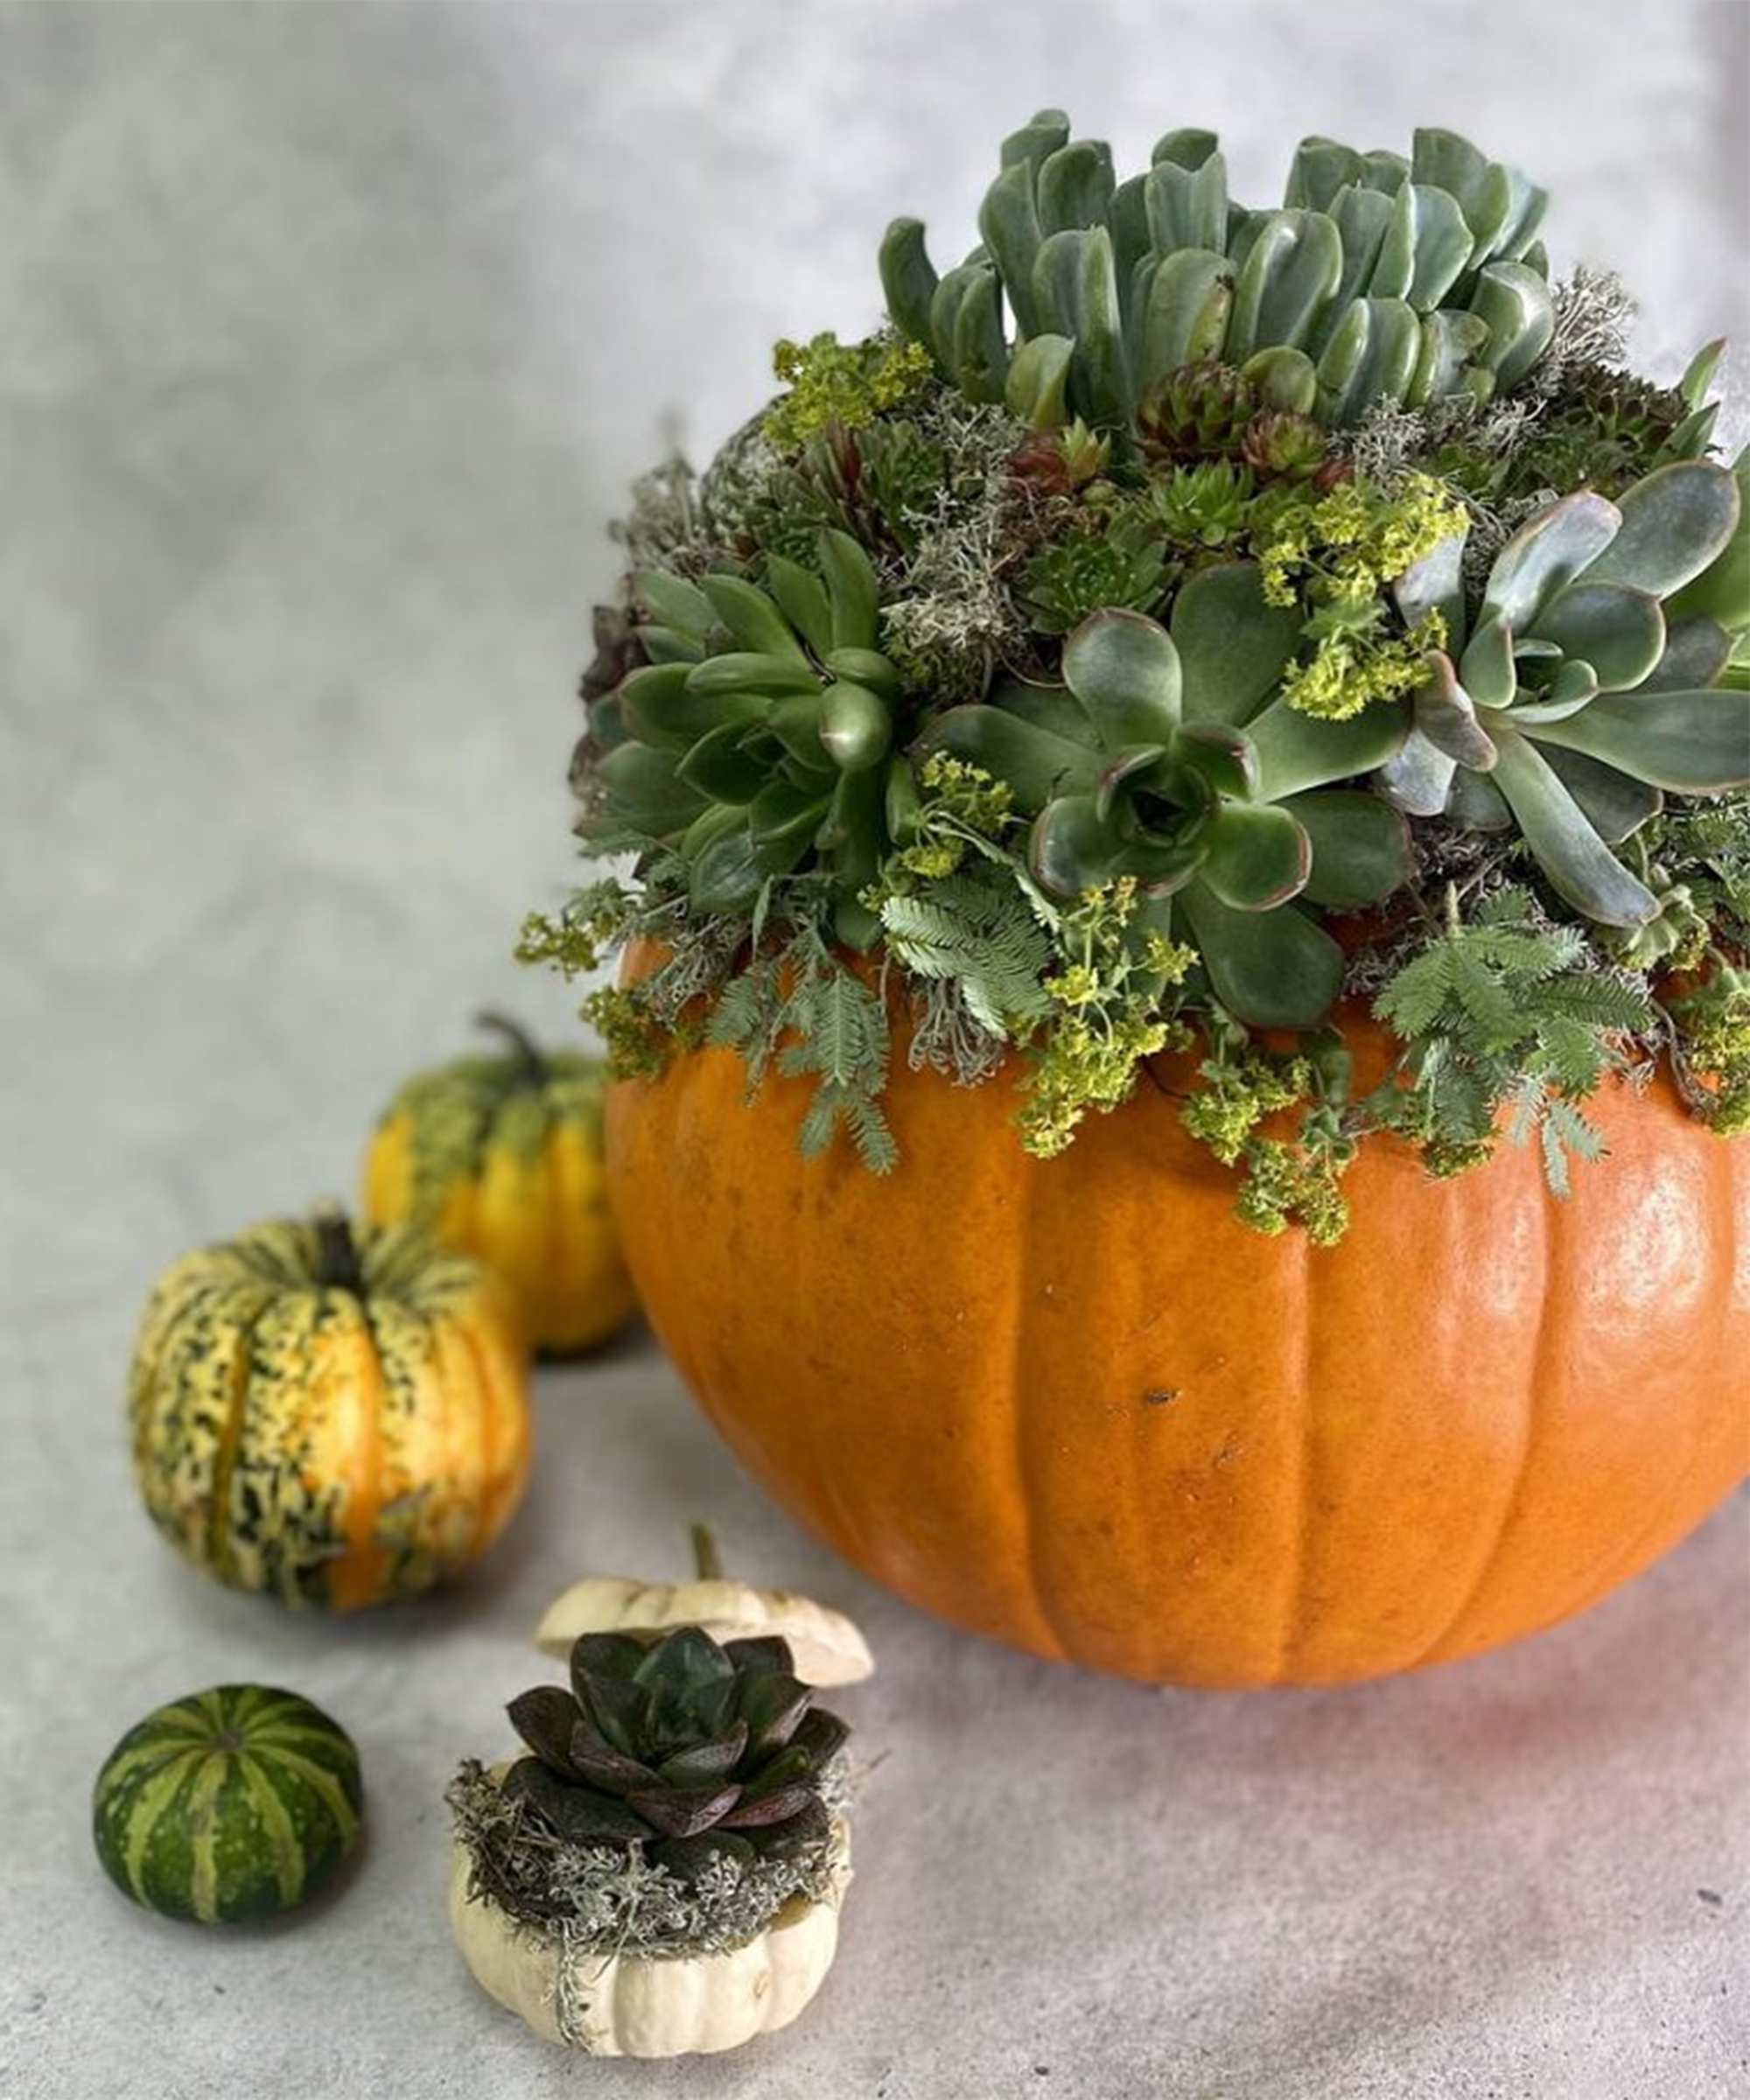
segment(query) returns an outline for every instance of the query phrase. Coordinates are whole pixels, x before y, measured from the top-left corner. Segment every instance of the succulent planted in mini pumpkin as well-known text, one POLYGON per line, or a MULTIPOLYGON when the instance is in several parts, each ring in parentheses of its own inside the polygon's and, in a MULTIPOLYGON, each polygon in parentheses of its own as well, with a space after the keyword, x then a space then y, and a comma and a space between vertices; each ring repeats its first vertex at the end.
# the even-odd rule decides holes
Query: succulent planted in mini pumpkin
POLYGON ((718 1642, 698 1627, 681 1627, 651 1643, 627 1634, 585 1633, 570 1651, 570 1688, 537 1686, 510 1703, 509 1718, 532 1754, 512 1766, 502 1782, 564 1840, 584 1846, 631 1846, 682 1878, 696 1878, 717 1858, 783 1858, 829 1842, 830 1818, 822 1791, 822 1777, 850 1732, 837 1717, 813 1704, 813 1690, 795 1677, 789 1645, 778 1636, 718 1642))
POLYGON ((1384 762, 1403 741, 1407 727, 1401 707, 1376 704, 1348 723, 1317 722, 1292 707, 1277 689, 1299 641, 1298 614, 1266 602, 1258 566, 1238 562, 1201 570, 1177 595, 1169 627, 1131 612, 1096 612, 1070 637, 1063 653, 1064 689, 1009 688, 992 704, 949 710, 928 738, 1008 784, 1017 808, 1034 816, 1029 856, 1034 877, 1049 894, 1069 900, 1121 877, 1135 877, 1151 902, 1146 925, 1170 934, 1177 914, 1188 924, 1217 997, 1237 1018, 1264 1026, 1312 1026, 1326 1015, 1341 986, 1342 953, 1330 935, 1292 905, 1297 897, 1331 909, 1357 909, 1386 897, 1410 872, 1407 827, 1378 796, 1331 786, 1384 762))

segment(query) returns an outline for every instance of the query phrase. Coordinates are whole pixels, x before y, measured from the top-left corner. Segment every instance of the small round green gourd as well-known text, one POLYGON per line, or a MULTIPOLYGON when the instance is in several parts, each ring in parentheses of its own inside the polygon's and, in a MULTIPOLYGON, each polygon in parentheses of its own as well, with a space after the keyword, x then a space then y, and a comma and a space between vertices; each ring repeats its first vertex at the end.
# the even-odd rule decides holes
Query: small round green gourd
POLYGON ((99 1858, 111 1879, 130 1898, 160 1914, 210 1924, 262 1920, 298 1907, 327 1881, 353 1847, 361 1822, 362 1790, 357 1751, 346 1733, 318 1707, 295 1693, 256 1685, 225 1685, 193 1693, 155 1710, 124 1735, 102 1767, 94 1788, 94 1835, 99 1858))

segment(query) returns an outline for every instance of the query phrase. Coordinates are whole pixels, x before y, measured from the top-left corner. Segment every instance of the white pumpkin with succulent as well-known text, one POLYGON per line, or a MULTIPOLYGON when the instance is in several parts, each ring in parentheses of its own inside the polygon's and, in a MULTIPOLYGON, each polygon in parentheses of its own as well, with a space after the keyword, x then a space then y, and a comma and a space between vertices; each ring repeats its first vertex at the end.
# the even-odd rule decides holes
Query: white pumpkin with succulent
POLYGON ((595 2054, 653 2057, 721 2051, 789 2024, 815 1997, 836 1953, 839 1909, 851 1874, 844 1721, 816 1704, 802 1658, 822 1663, 840 1684, 873 1667, 851 1622, 804 1598, 724 1581, 700 1534, 701 1579, 676 1586, 597 1577, 573 1586, 542 1618, 538 1644, 569 1658, 570 1686, 542 1685, 521 1695, 508 1710, 528 1754, 489 1767, 466 1762, 449 1792, 456 1827, 448 1908, 456 1940, 478 1984, 545 2039, 595 2054), (698 1608, 707 1623, 668 1615, 698 1608))

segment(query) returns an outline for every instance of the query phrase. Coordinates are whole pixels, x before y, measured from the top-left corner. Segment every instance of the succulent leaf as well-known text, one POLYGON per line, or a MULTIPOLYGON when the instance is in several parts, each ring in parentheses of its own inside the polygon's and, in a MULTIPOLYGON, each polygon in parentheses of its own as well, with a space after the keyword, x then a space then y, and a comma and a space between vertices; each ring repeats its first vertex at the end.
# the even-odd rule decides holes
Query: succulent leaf
POLYGON ((1556 891, 1586 916, 1601 924, 1629 927, 1642 924, 1656 914, 1656 900, 1604 844, 1572 794, 1534 745, 1518 732, 1504 726, 1497 734, 1497 764, 1489 778, 1508 805, 1522 836, 1556 891))
POLYGON ((1169 741, 1180 724, 1181 708, 1181 677, 1178 653, 1169 635, 1157 623, 1138 613, 1109 609, 1093 613, 1071 636, 1062 654, 1065 682, 1110 745, 1169 741))
POLYGON ((1243 911, 1265 912, 1285 902, 1304 889, 1312 868, 1312 845, 1305 830, 1286 807, 1225 802, 1210 821, 1203 836, 1204 854, 1199 872, 1201 879, 1222 903, 1243 911))
POLYGON ((1698 691, 1661 694, 1656 700, 1638 694, 1602 694, 1580 712, 1539 730, 1541 740, 1585 753, 1662 788, 1690 794, 1712 794, 1750 783, 1750 693, 1719 688, 1698 691))
POLYGON ((1620 498, 1620 529, 1586 571, 1588 583, 1617 583, 1663 598, 1705 571, 1730 542, 1740 514, 1740 494, 1732 474, 1722 466, 1702 461, 1678 461, 1654 471, 1620 498))
POLYGON ((1414 867, 1408 826, 1401 814, 1375 794, 1362 790, 1326 789, 1291 798, 1280 806, 1293 816, 1308 842, 1312 862, 1301 892, 1309 902, 1339 912, 1355 911, 1380 902, 1408 881, 1414 867))
POLYGON ((1252 1026, 1301 1029, 1315 1026, 1328 1012, 1341 989, 1343 953, 1329 935, 1292 905, 1270 912, 1244 911, 1226 905, 1202 883, 1193 883, 1176 902, 1188 919, 1215 994, 1228 1011, 1252 1026))
POLYGON ((576 1702, 561 1688, 542 1686, 524 1692, 511 1702, 507 1712, 519 1736, 543 1765, 570 1778, 580 1779, 583 1775, 571 1760, 570 1743, 578 1716, 576 1702))
POLYGON ((1540 746, 1546 760, 1602 840, 1612 847, 1621 844, 1659 812, 1665 800, 1661 790, 1585 754, 1547 742, 1540 746))
POLYGON ((774 657, 806 668, 806 659, 789 626, 771 599, 744 578, 713 572, 700 578, 700 586, 721 622, 747 653, 774 657))
POLYGON ((1395 704, 1376 704, 1357 716, 1343 721, 1317 721, 1277 698, 1246 725, 1258 762, 1261 797, 1277 802, 1307 789, 1364 774, 1386 763, 1402 746, 1409 726, 1405 709, 1395 704))
POLYGON ((1012 790, 1016 808, 1026 815, 1035 813, 1057 794, 1093 793, 1104 769, 1097 750, 1031 723, 1005 707, 976 704, 948 710, 934 724, 923 740, 923 751, 944 750, 1004 781, 1012 790))
POLYGON ((1299 642, 1300 616, 1295 608, 1270 606, 1264 598, 1261 570, 1254 562, 1217 564, 1198 571, 1183 584, 1174 601, 1169 629, 1182 674, 1182 707, 1186 723, 1213 718, 1243 727, 1280 680, 1299 642))
POLYGON ((1538 613, 1584 570, 1594 580, 1612 580, 1594 566, 1618 536, 1623 515, 1614 504, 1590 491, 1580 491, 1562 499, 1526 524, 1508 540, 1491 568, 1482 600, 1482 618, 1497 620, 1511 628, 1530 631, 1538 613))
POLYGON ((1582 660, 1592 668, 1598 686, 1607 691, 1637 688, 1659 662, 1665 650, 1666 629, 1658 598, 1648 592, 1587 578, 1566 589, 1538 616, 1535 629, 1538 639, 1555 642, 1567 658, 1582 660))

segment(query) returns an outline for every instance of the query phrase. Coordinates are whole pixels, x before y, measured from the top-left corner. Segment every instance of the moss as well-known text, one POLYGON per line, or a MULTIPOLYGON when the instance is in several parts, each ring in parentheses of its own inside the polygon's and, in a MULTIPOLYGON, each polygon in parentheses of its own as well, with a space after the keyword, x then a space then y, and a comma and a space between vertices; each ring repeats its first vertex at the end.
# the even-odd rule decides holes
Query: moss
MULTIPOLYGON (((470 1897, 486 1897, 526 1927, 559 1932, 570 1956, 669 1957, 729 1953, 753 1940, 794 1895, 822 1900, 832 1893, 838 1865, 834 1839, 826 1837, 793 1858, 719 1859, 696 1880, 685 1880, 647 1859, 636 1846, 581 1846, 559 1838, 524 1799, 507 1793, 482 1764, 465 1761, 446 1794, 457 1838, 470 1860, 470 1897)), ((842 1759, 824 1774, 821 1794, 841 1817, 849 1803, 850 1781, 842 1759)))

